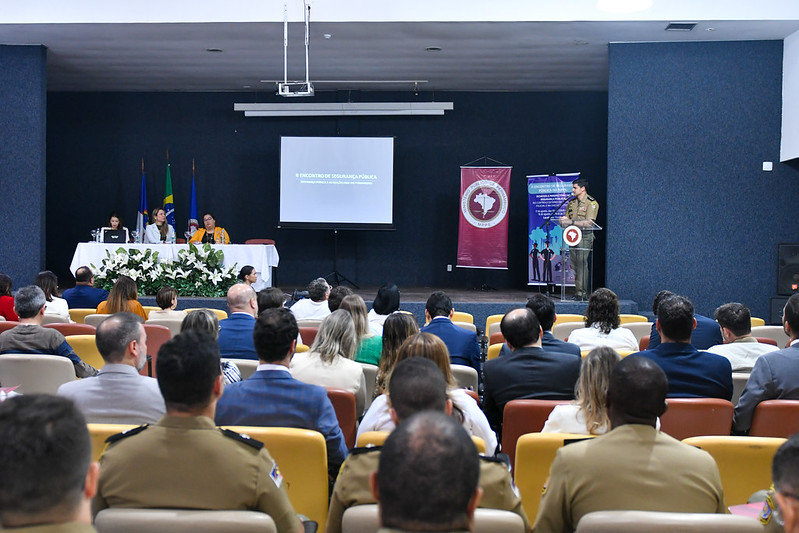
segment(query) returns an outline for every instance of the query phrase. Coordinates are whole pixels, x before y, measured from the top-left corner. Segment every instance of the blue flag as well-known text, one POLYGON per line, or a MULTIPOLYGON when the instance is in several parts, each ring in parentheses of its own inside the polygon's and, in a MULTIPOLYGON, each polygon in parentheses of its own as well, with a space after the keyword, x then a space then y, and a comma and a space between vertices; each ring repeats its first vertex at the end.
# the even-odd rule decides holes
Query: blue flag
POLYGON ((195 182, 194 169, 192 175, 191 191, 190 210, 188 222, 188 230, 191 235, 199 228, 197 213, 197 202, 196 195, 195 182))
POLYGON ((144 241, 145 230, 148 220, 147 201, 146 184, 145 173, 142 168, 142 176, 140 198, 140 204, 137 216, 136 230, 139 232, 136 241, 140 243, 144 241))

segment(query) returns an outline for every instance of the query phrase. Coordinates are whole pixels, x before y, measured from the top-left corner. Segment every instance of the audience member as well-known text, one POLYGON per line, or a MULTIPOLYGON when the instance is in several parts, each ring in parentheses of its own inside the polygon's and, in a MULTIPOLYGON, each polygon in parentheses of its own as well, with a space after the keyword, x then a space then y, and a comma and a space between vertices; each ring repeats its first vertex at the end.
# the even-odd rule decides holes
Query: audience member
MULTIPOLYGON (((696 326, 692 334, 692 338, 691 342, 697 350, 705 350, 712 346, 722 344, 723 340, 717 323, 712 319, 701 315, 695 314, 696 326)), ((661 290, 655 297, 653 301, 652 311, 657 318, 659 305, 662 300, 675 295, 675 293, 667 290, 661 290)), ((650 335, 648 349, 656 348, 662 341, 655 324, 653 324, 650 335)))
POLYGON ((683 443, 655 429, 656 419, 665 412, 668 381, 663 371, 651 360, 641 357, 628 357, 616 365, 608 387, 607 402, 611 430, 605 435, 564 446, 558 450, 544 491, 533 531, 538 532, 574 531, 582 517, 590 512, 604 510, 635 510, 710 513, 726 513, 719 472, 714 460, 708 453, 683 443))
POLYGON ((407 338, 419 332, 419 328, 415 317, 409 313, 395 312, 389 315, 383 325, 382 346, 373 399, 388 391, 388 377, 396 363, 400 347, 407 338))
POLYGON ((178 294, 176 289, 170 286, 165 286, 160 288, 156 296, 156 303, 161 310, 151 310, 148 315, 148 319, 164 319, 183 320, 188 315, 184 310, 176 311, 178 294))
POLYGON ((748 433, 756 407, 760 402, 773 399, 799 399, 799 339, 799 294, 794 294, 789 298, 784 307, 782 317, 784 330, 789 337, 789 343, 787 348, 781 350, 773 351, 763 355, 756 360, 745 388, 735 409, 733 421, 733 432, 740 434, 748 433))
POLYGON ((14 299, 14 308, 19 317, 19 325, 0 334, 0 354, 9 353, 25 353, 58 355, 66 357, 72 361, 77 377, 83 378, 97 375, 97 370, 80 359, 60 332, 54 329, 42 327, 45 303, 45 297, 43 292, 39 287, 32 285, 18 289, 14 299))
POLYGON ((420 329, 424 332, 434 334, 443 340, 449 351, 452 364, 458 364, 472 367, 480 374, 481 370, 480 359, 480 349, 476 333, 459 327, 451 322, 454 310, 450 297, 444 291, 436 291, 431 294, 426 303, 425 314, 428 324, 420 329))
POLYGON ((119 277, 112 287, 107 300, 98 304, 96 311, 99 314, 114 314, 120 312, 131 312, 140 316, 143 320, 147 320, 147 315, 137 299, 137 295, 138 289, 135 281, 129 277, 124 275, 119 277))
POLYGON ((484 410, 493 430, 500 436, 504 408, 508 401, 523 398, 559 400, 570 400, 574 398, 574 388, 580 373, 581 359, 574 356, 543 350, 541 342, 542 330, 534 313, 528 308, 510 310, 501 320, 501 330, 512 354, 486 362, 485 369, 485 383, 484 410))
POLYGON ((330 313, 338 309, 339 309, 342 300, 347 296, 354 294, 354 292, 348 287, 342 285, 338 285, 330 290, 329 296, 327 302, 330 313))
POLYGON ((555 406, 545 423, 541 432, 586 434, 597 435, 605 434, 610 427, 606 404, 606 396, 611 374, 616 365, 621 359, 618 353, 610 347, 603 346, 592 349, 582 362, 579 378, 575 387, 575 399, 571 404, 555 406))
MULTIPOLYGON (((432 361, 422 358, 411 358, 399 363, 392 375, 390 409, 393 422, 398 424, 416 413, 424 411, 437 411, 452 415, 452 404, 447 395, 447 384, 443 375, 432 361)), ((377 469, 381 447, 372 447, 353 449, 342 467, 332 493, 326 529, 327 533, 340 533, 343 511, 353 506, 377 503, 369 488, 369 476, 377 469)), ((507 465, 502 460, 480 456, 480 485, 484 492, 479 507, 507 510, 520 514, 528 530, 527 518, 521 505, 521 500, 513 484, 507 465)))
MULTIPOLYGON (((193 330, 203 331, 212 336, 216 342, 219 334, 219 321, 217 315, 212 310, 205 308, 201 309, 197 309, 186 315, 181 324, 181 332, 193 330)), ((237 365, 230 361, 222 361, 222 371, 225 384, 235 383, 242 380, 240 371, 237 365)))
POLYGON ((261 442, 228 430, 216 428, 214 422, 215 409, 223 388, 218 347, 211 336, 199 331, 186 331, 165 343, 159 351, 156 365, 159 386, 166 404, 166 414, 155 426, 145 426, 110 437, 108 446, 101 459, 102 466, 98 490, 92 506, 94 513, 107 507, 168 508, 250 510, 265 512, 271 516, 281 532, 301 532, 301 525, 284 490, 278 468, 261 442))
POLYGON ((365 303, 361 296, 354 294, 345 297, 341 302, 340 309, 347 311, 352 317, 358 342, 355 359, 358 362, 378 365, 382 349, 382 337, 373 333, 369 328, 365 303))
POLYGON ((711 397, 731 400, 733 388, 730 362, 724 357, 711 353, 697 350, 691 343, 692 333, 697 324, 692 303, 686 297, 674 295, 661 300, 658 310, 658 317, 655 325, 662 343, 645 351, 634 354, 630 357, 643 356, 655 361, 664 371, 669 381, 668 397, 711 397))
POLYGON ((330 388, 337 388, 351 392, 355 395, 357 416, 360 417, 363 413, 366 401, 366 385, 362 366, 353 360, 357 345, 354 325, 351 316, 345 311, 339 308, 323 320, 309 352, 295 354, 291 361, 290 368, 293 377, 303 382, 330 388))
POLYGON ((39 272, 34 281, 34 284, 42 289, 45 295, 46 300, 45 309, 45 315, 58 317, 62 319, 66 322, 70 322, 69 307, 67 302, 62 298, 58 297, 58 280, 56 275, 50 270, 39 272))
POLYGON ((573 330, 569 335, 569 341, 580 346, 581 350, 590 350, 597 347, 604 346, 619 350, 629 350, 634 352, 638 350, 638 341, 634 334, 629 330, 620 326, 620 307, 617 295, 608 288, 599 288, 591 294, 585 314, 585 328, 573 330))
POLYGON ((64 291, 63 298, 67 301, 69 308, 75 308, 96 309, 98 305, 109 297, 109 292, 105 290, 94 287, 94 275, 88 266, 80 266, 75 273, 76 283, 75 287, 64 291))
POLYGON ((330 286, 324 278, 317 278, 310 282, 307 288, 309 294, 309 298, 305 298, 298 301, 291 306, 291 310, 297 320, 308 319, 314 319, 321 320, 331 313, 327 301, 331 290, 330 286))
POLYGON ((256 283, 258 278, 258 274, 253 266, 249 265, 245 265, 245 266, 241 268, 237 278, 239 281, 248 285, 252 286, 256 283))
POLYGON ((772 468, 772 478, 779 514, 782 519, 783 531, 787 533, 799 533, 799 474, 799 433, 789 438, 777 451, 773 459, 772 468))
POLYGON ((96 491, 99 469, 98 464, 91 461, 91 442, 85 420, 73 403, 66 399, 45 395, 26 395, 9 399, 0 404, 0 508, 0 525, 4 531, 86 533, 95 531, 91 524, 90 501, 96 491))
POLYGON ((373 302, 372 307, 367 316, 370 326, 377 335, 383 335, 383 325, 388 316, 392 313, 399 310, 400 300, 400 292, 396 284, 392 283, 387 283, 379 289, 373 302))
POLYGON ((401 424, 387 439, 381 451, 377 473, 372 473, 372 491, 378 502, 382 528, 405 531, 472 531, 474 514, 483 493, 478 485, 480 470, 479 459, 474 445, 462 428, 446 414, 438 412, 422 412, 413 416, 401 424))
MULTIPOLYGON (((542 347, 545 351, 552 352, 557 352, 574 355, 580 357, 581 355, 581 349, 578 345, 555 338, 551 331, 557 317, 554 300, 542 293, 535 293, 527 299, 526 307, 535 314, 543 331, 542 340, 542 347)), ((511 351, 507 344, 503 344, 499 357, 509 355, 511 351)))
POLYGON ((267 309, 274 308, 280 308, 284 307, 287 296, 282 290, 276 287, 270 287, 257 292, 258 314, 267 309))
POLYGON ((0 315, 7 321, 18 321, 19 317, 14 310, 14 298, 11 293, 12 281, 10 277, 5 274, 0 273, 0 315))
POLYGON ((320 432, 326 439, 328 458, 328 470, 333 480, 347 454, 347 448, 332 405, 324 388, 306 383, 293 378, 289 369, 295 351, 298 328, 295 318, 288 309, 267 309, 257 318, 253 334, 255 346, 260 362, 256 372, 249 378, 226 388, 216 410, 216 422, 220 425, 247 425, 306 428, 320 432))
POLYGON ((96 329, 96 345, 106 364, 100 370, 96 378, 72 381, 61 385, 58 390, 58 395, 70 398, 79 407, 89 423, 134 424, 156 423, 164 414, 165 406, 156 379, 138 374, 147 361, 147 335, 140 317, 131 313, 118 313, 106 319, 96 329))
POLYGON ((749 309, 741 303, 726 303, 715 310, 715 318, 718 323, 724 343, 709 347, 707 351, 723 356, 730 361, 733 372, 750 372, 757 358, 764 354, 779 349, 775 346, 758 342, 756 338, 751 335, 751 317, 749 309))
MULTIPOLYGON (((491 428, 485 415, 471 396, 463 389, 458 387, 451 370, 450 359, 446 346, 442 340, 433 334, 425 333, 417 333, 409 337, 401 346, 397 357, 396 364, 404 360, 417 357, 429 359, 435 362, 445 377, 448 384, 448 394, 453 403, 455 414, 469 434, 483 439, 486 445, 486 452, 489 456, 494 455, 497 444, 497 437, 491 428)), ((393 430, 395 425, 390 415, 389 399, 385 394, 375 398, 358 426, 358 436, 365 432, 372 431, 393 430)), ((391 376, 389 374, 388 378, 389 388, 391 376)))
POLYGON ((258 359, 253 342, 253 332, 258 306, 255 292, 250 285, 242 284, 235 284, 227 291, 227 303, 230 313, 229 317, 220 321, 218 339, 221 356, 227 358, 250 359, 254 360, 258 359))

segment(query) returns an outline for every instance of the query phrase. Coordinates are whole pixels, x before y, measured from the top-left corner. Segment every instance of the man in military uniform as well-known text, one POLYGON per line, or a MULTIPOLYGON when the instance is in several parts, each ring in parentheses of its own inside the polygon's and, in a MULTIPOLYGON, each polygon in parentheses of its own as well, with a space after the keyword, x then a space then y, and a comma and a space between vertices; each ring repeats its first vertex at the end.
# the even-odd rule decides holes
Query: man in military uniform
POLYGON ((607 406, 612 430, 605 435, 571 444, 559 449, 551 468, 550 475, 534 526, 533 532, 551 532, 574 531, 584 514, 602 510, 638 510, 701 513, 726 513, 719 472, 714 459, 706 452, 685 444, 655 429, 657 419, 665 412, 668 383, 665 373, 652 361, 643 357, 628 357, 617 364, 611 376, 607 394, 607 406))
POLYGON ((597 217, 599 209, 599 203, 587 193, 588 180, 580 178, 573 182, 572 191, 574 198, 567 205, 565 216, 560 218, 560 223, 563 228, 574 225, 582 230, 582 240, 576 247, 570 247, 571 266, 575 273, 575 300, 584 300, 591 293, 588 266, 588 258, 593 245, 594 239, 592 228, 597 217))
POLYGON ((773 492, 770 492, 767 504, 760 518, 765 527, 765 531, 777 531, 779 526, 776 522, 782 522, 783 530, 787 533, 799 533, 799 500, 797 500, 799 491, 799 434, 793 436, 780 446, 773 459, 772 468, 773 492), (773 499, 776 499, 777 508, 775 508, 773 499))
MULTIPOLYGON (((396 425, 418 412, 428 410, 452 413, 452 404, 446 393, 447 385, 443 375, 432 361, 424 358, 411 358, 399 363, 393 371, 389 385, 392 418, 396 425)), ((343 465, 336 482, 331 499, 326 528, 327 533, 340 533, 343 513, 348 507, 377 503, 369 487, 369 476, 377 470, 381 452, 381 447, 354 448, 343 465)), ((479 485, 483 490, 483 496, 479 503, 479 507, 507 510, 519 514, 524 521, 525 529, 529 529, 528 521, 521 504, 521 499, 512 481, 507 464, 499 459, 480 457, 479 485)))
POLYGON ((107 507, 156 508, 181 508, 219 510, 254 510, 270 514, 280 532, 298 532, 303 528, 287 497, 279 470, 262 443, 231 431, 217 428, 213 421, 217 402, 223 389, 218 345, 208 333, 188 330, 164 344, 159 351, 157 362, 158 383, 166 405, 166 414, 156 425, 140 427, 108 438, 108 447, 100 461, 102 466, 98 491, 91 505, 94 514, 107 507))

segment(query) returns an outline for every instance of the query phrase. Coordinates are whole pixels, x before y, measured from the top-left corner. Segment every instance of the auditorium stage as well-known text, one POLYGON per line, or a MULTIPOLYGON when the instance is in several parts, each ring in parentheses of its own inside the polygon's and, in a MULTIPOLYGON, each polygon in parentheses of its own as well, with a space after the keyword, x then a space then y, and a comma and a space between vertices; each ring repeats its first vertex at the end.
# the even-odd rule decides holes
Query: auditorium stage
MULTIPOLYGON (((453 288, 415 287, 401 287, 401 309, 413 313, 422 325, 424 321, 424 309, 427 298, 434 290, 444 290, 452 298, 454 307, 458 311, 463 311, 474 315, 475 324, 480 330, 484 329, 487 315, 506 313, 509 309, 522 306, 533 292, 539 292, 533 287, 523 290, 488 290, 453 288)), ((205 307, 227 310, 227 306, 224 298, 208 298, 178 297, 178 309, 205 307)), ((560 301, 559 295, 554 297, 557 313, 565 313, 584 314, 587 302, 577 302, 570 300, 560 301)), ((620 300, 621 313, 635 313, 645 315, 652 319, 651 312, 647 306, 639 306, 637 302, 630 300, 620 300)), ((369 310, 379 287, 370 286, 352 290, 363 297, 369 310)), ((154 297, 143 296, 138 299, 142 305, 156 305, 154 297)), ((287 293, 291 294, 295 290, 305 290, 305 287, 280 287, 287 293)))

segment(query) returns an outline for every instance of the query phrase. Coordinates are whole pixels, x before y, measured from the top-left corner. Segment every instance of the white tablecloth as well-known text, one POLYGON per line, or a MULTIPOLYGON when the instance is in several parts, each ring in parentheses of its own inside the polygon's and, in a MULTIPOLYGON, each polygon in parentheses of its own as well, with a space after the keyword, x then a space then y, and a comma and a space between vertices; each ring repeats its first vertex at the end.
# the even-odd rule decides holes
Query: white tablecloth
MULTIPOLYGON (((259 274, 258 280, 254 286, 255 291, 272 286, 272 267, 278 267, 279 257, 276 247, 272 245, 256 244, 252 245, 236 244, 223 245, 214 243, 213 248, 223 250, 225 267, 237 264, 239 268, 248 265, 253 266, 259 274)), ((111 244, 88 242, 89 243, 78 243, 69 269, 74 273, 80 266, 93 264, 98 267, 107 256, 106 251, 113 253, 120 248, 144 250, 150 249, 159 254, 161 260, 176 259, 180 250, 189 248, 187 244, 111 244)))

